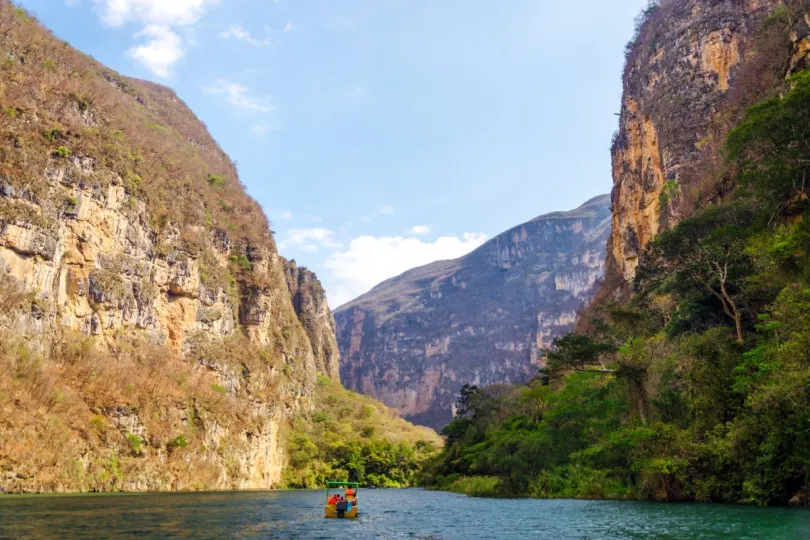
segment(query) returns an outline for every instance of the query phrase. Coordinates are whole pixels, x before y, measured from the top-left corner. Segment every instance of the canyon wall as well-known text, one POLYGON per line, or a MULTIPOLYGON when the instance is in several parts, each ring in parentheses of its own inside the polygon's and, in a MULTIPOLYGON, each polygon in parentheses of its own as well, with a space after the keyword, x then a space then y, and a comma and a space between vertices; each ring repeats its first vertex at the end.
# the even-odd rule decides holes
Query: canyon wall
POLYGON ((376 397, 413 422, 440 428, 452 418, 455 397, 463 384, 486 385, 527 381, 536 374, 540 365, 539 350, 550 345, 554 337, 572 329, 579 309, 589 300, 604 270, 605 244, 610 224, 608 196, 593 199, 578 209, 541 216, 501 234, 468 255, 456 260, 442 261, 409 271, 384 283, 335 311, 341 355, 341 378, 348 388, 376 397))
POLYGON ((659 231, 677 221, 717 194, 716 185, 723 182, 719 153, 727 129, 732 125, 733 111, 759 100, 763 89, 775 86, 768 78, 774 70, 784 77, 784 71, 767 64, 770 45, 763 33, 763 22, 781 2, 777 0, 710 1, 702 0, 662 0, 660 6, 650 8, 641 19, 636 40, 629 45, 619 128, 612 147, 613 178, 612 207, 613 218, 609 243, 606 283, 620 294, 629 290, 645 246, 659 231))
POLYGON ((295 261, 285 261, 285 273, 294 308, 308 336, 316 358, 317 370, 335 381, 339 381, 339 365, 340 353, 335 334, 335 320, 328 306, 325 292, 320 282, 314 273, 303 267, 298 267, 295 261))
POLYGON ((285 457, 284 427, 295 417, 309 415, 316 374, 338 375, 334 323, 316 276, 279 256, 268 223, 258 204, 245 194, 234 166, 192 112, 168 88, 118 75, 56 39, 24 11, 0 1, 0 170, 0 492, 268 488, 280 485, 285 457))

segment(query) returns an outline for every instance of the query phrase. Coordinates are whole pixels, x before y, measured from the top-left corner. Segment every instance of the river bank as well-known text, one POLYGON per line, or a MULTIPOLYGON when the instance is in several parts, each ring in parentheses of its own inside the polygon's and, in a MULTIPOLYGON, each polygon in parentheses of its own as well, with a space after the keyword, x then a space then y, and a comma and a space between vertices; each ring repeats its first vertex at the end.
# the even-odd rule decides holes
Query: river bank
MULTIPOLYGON (((515 499, 560 500, 622 501, 651 502, 635 489, 617 484, 602 481, 592 484, 590 490, 583 491, 579 488, 570 486, 561 488, 559 491, 551 493, 542 490, 542 486, 529 486, 539 491, 517 494, 510 493, 505 490, 502 480, 492 476, 464 476, 435 485, 426 487, 426 489, 458 494, 476 498, 515 499)), ((810 509, 810 492, 804 490, 799 492, 782 507, 810 509)), ((738 506, 754 506, 740 500, 738 506)), ((699 503, 696 501, 677 501, 679 503, 699 503)), ((670 504, 677 502, 670 500, 670 504)))

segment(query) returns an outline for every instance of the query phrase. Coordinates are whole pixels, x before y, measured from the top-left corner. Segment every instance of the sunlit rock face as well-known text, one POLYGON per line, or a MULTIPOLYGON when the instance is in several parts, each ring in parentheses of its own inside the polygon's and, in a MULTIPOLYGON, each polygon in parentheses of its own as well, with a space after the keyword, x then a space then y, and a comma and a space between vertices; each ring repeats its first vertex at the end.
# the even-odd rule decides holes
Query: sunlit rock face
POLYGON ((376 397, 414 422, 440 428, 452 418, 455 395, 464 383, 484 385, 525 381, 535 375, 542 362, 537 351, 549 345, 554 337, 572 329, 578 310, 589 300, 604 270, 605 244, 610 227, 609 199, 607 195, 595 198, 576 210, 544 215, 501 234, 463 258, 429 264, 382 283, 368 293, 338 309, 335 314, 341 355, 341 379, 348 388, 376 397))
MULTIPOLYGON (((170 226, 161 234, 144 218, 148 213, 143 203, 126 196, 119 179, 102 188, 92 184, 102 168, 76 160, 50 166, 41 177, 40 197, 34 199, 7 181, 0 188, 0 272, 32 293, 32 310, 15 321, 14 331, 39 341, 44 349, 66 331, 94 338, 97 347, 114 346, 119 335, 140 334, 214 373, 214 378, 256 417, 250 432, 228 429, 210 420, 203 429, 211 470, 205 488, 266 488, 279 486, 285 455, 280 426, 310 407, 310 395, 317 371, 337 378, 337 352, 333 320, 316 276, 277 255, 271 241, 252 252, 251 278, 235 277, 231 284, 212 282, 210 275, 218 272, 227 275, 232 242, 224 232, 204 236, 203 254, 162 247, 181 233, 170 226), (214 342, 230 339, 241 331, 280 363, 293 366, 286 378, 271 370, 245 377, 204 357, 187 354, 190 339, 214 342), (260 397, 267 386, 279 387, 273 401, 260 397), (69 200, 68 209, 56 206, 69 200)), ((120 487, 127 490, 186 489, 190 485, 175 478, 159 457, 144 453, 142 474, 132 476, 120 487)), ((112 406, 99 412, 125 434, 150 435, 138 418, 138 408, 112 406)), ((186 408, 167 406, 165 422, 180 433, 190 422, 186 408)), ((37 476, 6 482, 3 489, 25 491, 37 488, 37 476)), ((67 482, 44 490, 72 490, 84 488, 67 482)))
POLYGON ((0 85, 0 307, 0 492, 268 488, 280 486, 286 454, 283 432, 293 420, 310 414, 317 373, 338 376, 334 323, 317 276, 280 256, 262 208, 245 193, 234 165, 190 109, 169 89, 149 82, 123 77, 57 39, 9 1, 0 0, 0 53, 3 59, 0 85), (31 361, 25 375, 41 387, 13 374, 20 361, 31 361), (126 380, 122 392, 111 390, 117 380, 126 380), (68 344, 83 352, 67 356, 68 344), (11 291, 19 297, 11 308, 11 291))
POLYGON ((706 172, 713 164, 700 164, 700 171, 689 170, 697 166, 702 150, 722 138, 725 128, 722 117, 734 95, 742 65, 754 55, 756 37, 764 19, 781 1, 775 0, 708 1, 704 0, 665 0, 641 28, 640 36, 628 51, 619 129, 612 150, 614 188, 612 193, 613 215, 609 244, 606 282, 626 290, 634 278, 645 246, 659 231, 685 217, 700 204, 696 196, 705 190, 706 172))
POLYGON ((316 274, 303 267, 299 267, 295 261, 284 261, 285 274, 293 305, 300 321, 309 338, 315 357, 318 371, 328 376, 334 381, 339 381, 339 358, 340 354, 335 335, 335 321, 326 301, 326 294, 316 274))

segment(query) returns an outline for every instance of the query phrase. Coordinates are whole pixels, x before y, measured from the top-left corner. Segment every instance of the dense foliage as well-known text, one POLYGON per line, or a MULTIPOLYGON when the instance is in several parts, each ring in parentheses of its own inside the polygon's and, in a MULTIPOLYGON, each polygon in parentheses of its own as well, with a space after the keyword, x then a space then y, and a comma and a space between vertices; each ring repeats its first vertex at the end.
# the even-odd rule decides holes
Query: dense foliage
POLYGON ((311 420, 300 420, 289 437, 290 464, 284 474, 287 487, 300 488, 322 488, 328 480, 341 480, 356 481, 366 486, 385 487, 407 487, 414 483, 415 476, 426 459, 435 455, 442 439, 431 429, 412 425, 376 400, 350 391, 320 375, 314 397, 314 413, 311 420))
POLYGON ((810 72, 794 76, 784 96, 755 105, 727 138, 727 176, 735 179, 733 192, 657 237, 648 247, 636 280, 636 294, 629 306, 603 305, 588 334, 559 338, 547 355, 550 380, 539 378, 527 387, 463 389, 457 418, 446 428, 447 448, 426 470, 426 484, 478 494, 717 501, 785 505, 793 495, 810 485, 810 211, 807 174, 810 162, 810 72))

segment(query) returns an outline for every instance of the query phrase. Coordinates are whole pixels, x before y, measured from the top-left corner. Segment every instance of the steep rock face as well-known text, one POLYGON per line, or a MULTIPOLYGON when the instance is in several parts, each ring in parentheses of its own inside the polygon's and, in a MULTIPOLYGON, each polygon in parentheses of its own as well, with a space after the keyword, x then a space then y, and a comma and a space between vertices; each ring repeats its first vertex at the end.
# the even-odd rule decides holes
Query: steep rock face
POLYGON ((682 218, 696 206, 695 196, 703 189, 700 182, 706 178, 707 163, 696 175, 688 169, 696 164, 703 148, 723 138, 714 131, 725 112, 742 64, 754 56, 756 38, 763 21, 781 1, 775 0, 709 1, 705 0, 663 0, 658 8, 651 10, 628 54, 628 61, 624 75, 624 91, 619 130, 612 148, 614 186, 612 196, 613 219, 609 244, 606 282, 624 287, 633 280, 644 247, 662 228, 682 218))
POLYGON ((524 381, 539 368, 538 350, 549 345, 554 337, 572 328, 577 312, 590 297, 604 270, 604 246, 611 222, 607 195, 593 199, 577 210, 546 215, 505 232, 461 259, 439 262, 411 270, 384 283, 335 311, 341 355, 341 379, 348 388, 376 397, 414 422, 439 428, 451 420, 456 393, 464 383, 483 385, 524 381))
POLYGON ((334 318, 327 304, 325 291, 314 273, 303 267, 298 267, 295 261, 284 260, 286 281, 292 298, 293 306, 308 336, 317 360, 317 369, 322 373, 328 376, 334 381, 339 382, 339 364, 340 354, 335 334, 335 323, 334 318))
POLYGON ((279 255, 261 208, 245 194, 233 165, 199 121, 170 89, 117 75, 53 37, 24 12, 0 0, 0 51, 3 57, 0 91, 0 339, 0 492, 39 491, 267 488, 279 485, 284 459, 283 426, 295 415, 308 413, 317 370, 337 371, 333 324, 317 278, 303 269, 294 269, 279 255))

